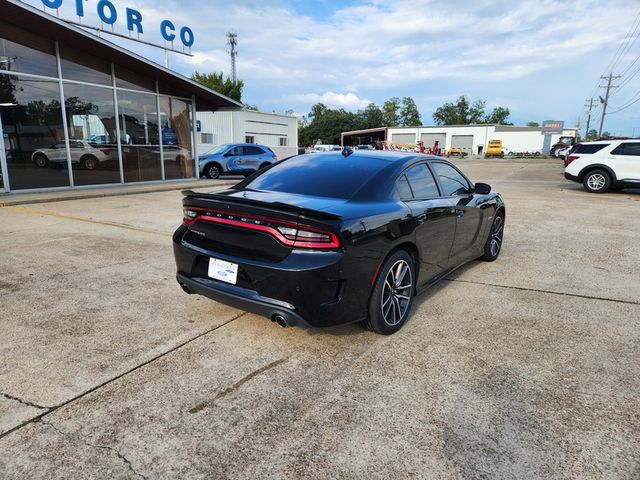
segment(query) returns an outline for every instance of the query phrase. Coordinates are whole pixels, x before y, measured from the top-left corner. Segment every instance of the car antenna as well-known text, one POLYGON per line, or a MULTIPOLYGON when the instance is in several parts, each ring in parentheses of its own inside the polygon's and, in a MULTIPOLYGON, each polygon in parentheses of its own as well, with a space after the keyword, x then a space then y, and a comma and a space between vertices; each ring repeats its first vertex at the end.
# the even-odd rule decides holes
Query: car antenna
POLYGON ((354 152, 352 148, 350 147, 344 147, 342 151, 342 155, 346 158, 353 154, 354 152))

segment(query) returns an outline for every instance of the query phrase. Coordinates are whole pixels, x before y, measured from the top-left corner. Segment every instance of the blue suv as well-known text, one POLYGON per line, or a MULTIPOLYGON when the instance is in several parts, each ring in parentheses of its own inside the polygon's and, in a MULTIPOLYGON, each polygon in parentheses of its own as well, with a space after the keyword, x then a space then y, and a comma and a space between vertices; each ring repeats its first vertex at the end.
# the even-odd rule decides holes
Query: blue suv
POLYGON ((277 158, 273 151, 268 147, 262 145, 252 144, 224 144, 216 147, 207 153, 199 157, 200 169, 200 176, 205 176, 212 179, 218 178, 222 175, 249 175, 276 162, 277 158))

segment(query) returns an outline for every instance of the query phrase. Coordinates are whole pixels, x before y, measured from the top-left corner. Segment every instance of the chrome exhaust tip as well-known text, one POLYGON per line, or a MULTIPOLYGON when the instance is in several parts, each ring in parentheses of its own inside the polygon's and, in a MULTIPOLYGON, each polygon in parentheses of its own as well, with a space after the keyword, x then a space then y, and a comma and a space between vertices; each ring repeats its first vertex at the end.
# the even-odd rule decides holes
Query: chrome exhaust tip
POLYGON ((273 316, 272 321, 273 321, 279 325, 280 327, 285 328, 288 326, 284 316, 280 315, 281 314, 277 314, 273 316))

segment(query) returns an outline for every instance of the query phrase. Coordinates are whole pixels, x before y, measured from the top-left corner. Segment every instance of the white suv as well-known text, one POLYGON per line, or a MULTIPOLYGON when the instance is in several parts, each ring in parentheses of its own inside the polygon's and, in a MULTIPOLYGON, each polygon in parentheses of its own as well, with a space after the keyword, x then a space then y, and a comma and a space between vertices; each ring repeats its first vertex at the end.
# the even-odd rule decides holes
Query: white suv
POLYGON ((575 146, 566 158, 565 178, 583 184, 585 191, 593 193, 604 193, 611 189, 616 190, 624 188, 640 188, 640 139, 633 140, 606 140, 579 144, 575 146))

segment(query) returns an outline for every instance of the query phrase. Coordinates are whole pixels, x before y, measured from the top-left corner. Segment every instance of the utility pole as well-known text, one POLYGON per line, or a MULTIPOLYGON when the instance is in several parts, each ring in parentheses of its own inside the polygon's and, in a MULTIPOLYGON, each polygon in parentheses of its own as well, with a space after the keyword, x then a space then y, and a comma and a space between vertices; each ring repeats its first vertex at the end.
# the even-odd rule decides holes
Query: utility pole
POLYGON ((227 44, 230 45, 230 51, 229 51, 231 59, 231 77, 233 82, 236 83, 237 79, 236 74, 236 61, 237 53, 236 49, 237 43, 237 33, 233 32, 227 32, 226 37, 227 35, 227 44))
POLYGON ((590 127, 592 110, 594 106, 594 101, 593 97, 588 100, 589 101, 589 105, 585 104, 585 108, 588 108, 588 112, 587 110, 588 115, 586 125, 585 136, 585 140, 586 138, 587 140, 590 127))
POLYGON ((599 86, 599 88, 606 88, 605 96, 604 100, 600 95, 600 100, 603 105, 603 109, 598 133, 598 137, 600 137, 602 133, 606 111, 608 104, 610 93, 611 88, 617 88, 617 86, 612 86, 612 80, 622 78, 619 76, 613 76, 611 71, 608 77, 601 77, 601 79, 607 80, 607 86, 599 86))

